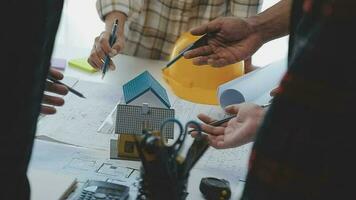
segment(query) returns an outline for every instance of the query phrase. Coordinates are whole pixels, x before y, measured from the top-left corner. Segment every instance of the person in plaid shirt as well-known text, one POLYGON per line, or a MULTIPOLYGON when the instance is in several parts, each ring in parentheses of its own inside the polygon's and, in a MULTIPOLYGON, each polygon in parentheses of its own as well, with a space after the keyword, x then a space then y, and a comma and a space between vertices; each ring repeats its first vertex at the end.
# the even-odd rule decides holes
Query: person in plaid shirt
MULTIPOLYGON (((288 60, 288 69, 277 90, 271 106, 266 110, 252 103, 233 105, 227 108, 227 112, 238 114, 237 116, 221 127, 212 127, 206 124, 202 125, 204 131, 210 133, 208 138, 212 146, 218 148, 236 147, 255 140, 250 158, 249 169, 244 190, 241 199, 247 200, 254 199, 286 199, 290 200, 319 199, 355 199, 354 184, 356 166, 354 161, 355 145, 355 120, 356 85, 355 72, 356 58, 352 50, 356 44, 356 2, 352 0, 283 0, 259 15, 243 20, 236 18, 225 18, 203 25, 191 31, 198 35, 213 31, 214 35, 209 40, 208 45, 186 53, 185 58, 194 58, 195 64, 203 64, 209 61, 217 67, 239 61, 240 55, 251 55, 265 42, 290 33, 288 60)), ((205 115, 199 115, 200 119, 207 123, 213 120, 205 115)))
MULTIPOLYGON (((97 0, 96 7, 101 18, 105 23, 105 29, 95 40, 88 62, 95 68, 100 69, 103 64, 103 58, 107 55, 114 56, 120 52, 124 54, 145 58, 168 60, 176 41, 181 34, 188 31, 192 28, 222 16, 231 16, 246 17, 254 15, 258 13, 262 0, 206 0, 204 1, 198 0, 119 0, 97 0), (118 39, 111 49, 108 42, 112 25, 115 19, 119 19, 118 39)), ((254 68, 250 67, 251 60, 246 57, 246 71, 250 71, 254 68)), ((109 68, 114 69, 113 63, 111 63, 109 68)))

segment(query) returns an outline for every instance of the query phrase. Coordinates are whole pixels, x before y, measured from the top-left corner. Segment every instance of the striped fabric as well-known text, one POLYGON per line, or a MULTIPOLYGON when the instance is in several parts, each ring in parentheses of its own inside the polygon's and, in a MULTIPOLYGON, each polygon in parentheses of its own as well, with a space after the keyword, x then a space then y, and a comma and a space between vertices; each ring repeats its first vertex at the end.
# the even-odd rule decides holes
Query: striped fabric
POLYGON ((97 0, 97 9, 102 20, 107 14, 113 11, 120 11, 126 14, 128 18, 125 34, 126 40, 124 54, 132 55, 145 58, 156 59, 167 59, 173 48, 174 43, 182 32, 188 31, 192 28, 204 23, 206 23, 218 17, 225 16, 234 16, 245 17, 255 15, 259 10, 262 0, 130 0, 97 0))

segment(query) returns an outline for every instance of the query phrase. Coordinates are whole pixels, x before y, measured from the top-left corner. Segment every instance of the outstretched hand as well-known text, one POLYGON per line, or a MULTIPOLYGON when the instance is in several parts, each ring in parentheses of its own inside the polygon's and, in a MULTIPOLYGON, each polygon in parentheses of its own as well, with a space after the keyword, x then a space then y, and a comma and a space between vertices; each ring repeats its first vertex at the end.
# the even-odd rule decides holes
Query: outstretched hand
MULTIPOLYGON (((201 124, 202 131, 208 134, 207 138, 211 146, 218 149, 229 148, 237 147, 248 143, 254 140, 258 128, 263 119, 264 113, 265 113, 263 108, 255 104, 249 103, 243 103, 241 104, 234 105, 226 108, 226 112, 232 114, 236 114, 236 117, 232 119, 228 122, 217 127, 212 126, 208 124, 216 120, 211 118, 204 114, 198 115, 198 118, 206 124, 201 124)), ((192 133, 193 138, 197 133, 192 133)))
POLYGON ((250 58, 255 51, 263 45, 261 36, 254 30, 252 25, 247 21, 243 19, 235 17, 225 17, 216 19, 206 24, 200 26, 190 31, 194 35, 202 35, 210 32, 212 36, 208 40, 208 45, 203 46, 189 51, 184 54, 185 58, 189 59, 193 58, 193 63, 197 65, 203 65, 208 64, 215 67, 220 67, 228 65, 250 58))

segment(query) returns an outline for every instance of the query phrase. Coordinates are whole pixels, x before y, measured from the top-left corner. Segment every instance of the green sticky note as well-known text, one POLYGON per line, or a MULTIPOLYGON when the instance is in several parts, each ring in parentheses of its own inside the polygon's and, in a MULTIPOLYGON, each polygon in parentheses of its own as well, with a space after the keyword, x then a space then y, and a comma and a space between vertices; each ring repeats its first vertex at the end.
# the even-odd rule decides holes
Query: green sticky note
POLYGON ((80 58, 78 59, 72 59, 68 61, 69 66, 77 68, 85 71, 90 72, 92 73, 98 71, 90 65, 87 61, 87 58, 80 58))

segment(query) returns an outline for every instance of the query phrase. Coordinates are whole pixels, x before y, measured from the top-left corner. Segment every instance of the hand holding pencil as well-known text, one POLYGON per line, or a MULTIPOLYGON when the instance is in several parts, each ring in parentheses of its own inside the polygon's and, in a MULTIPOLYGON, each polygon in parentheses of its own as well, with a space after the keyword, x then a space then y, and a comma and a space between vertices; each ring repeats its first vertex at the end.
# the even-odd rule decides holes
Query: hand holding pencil
MULTIPOLYGON (((127 16, 120 12, 111 12, 105 16, 105 30, 100 33, 95 39, 90 55, 87 61, 93 67, 98 71, 102 71, 103 66, 105 59, 107 55, 111 58, 119 54, 119 52, 123 50, 125 43, 124 27, 126 22, 127 16), (116 39, 114 43, 110 46, 110 37, 113 31, 113 26, 116 20, 118 20, 117 30, 115 36, 116 34, 116 39)), ((115 69, 115 66, 111 59, 108 66, 108 69, 113 70, 115 69)))
MULTIPOLYGON (((66 86, 59 84, 52 82, 54 81, 47 80, 46 83, 45 88, 45 92, 42 99, 41 108, 41 113, 47 115, 53 114, 57 112, 55 107, 64 105, 64 101, 62 97, 56 95, 52 95, 52 94, 65 95, 69 92, 68 88, 66 86)), ((52 69, 49 70, 49 75, 54 79, 59 81, 59 80, 63 79, 63 74, 59 71, 52 69)))
MULTIPOLYGON (((110 47, 112 47, 114 44, 116 40, 117 35, 118 23, 118 19, 116 19, 112 27, 112 31, 110 35, 109 42, 110 47)), ((111 60, 109 56, 110 55, 106 55, 104 61, 102 69, 102 79, 103 79, 110 64, 111 60)))
MULTIPOLYGON (((227 107, 225 111, 232 116, 225 119, 219 121, 215 120, 204 114, 198 115, 198 118, 204 123, 201 126, 203 132, 207 133, 206 137, 209 141, 209 144, 213 147, 218 149, 231 148, 240 146, 248 143, 254 140, 256 134, 259 127, 263 119, 265 113, 265 109, 266 105, 261 106, 256 104, 250 103, 243 103, 227 107)), ((196 133, 194 131, 191 133, 194 138, 196 133)))

